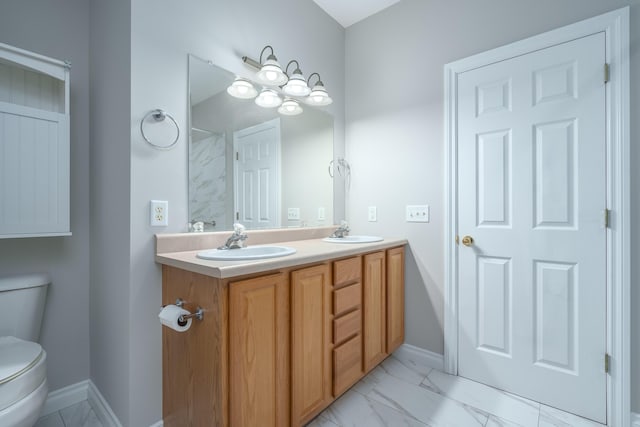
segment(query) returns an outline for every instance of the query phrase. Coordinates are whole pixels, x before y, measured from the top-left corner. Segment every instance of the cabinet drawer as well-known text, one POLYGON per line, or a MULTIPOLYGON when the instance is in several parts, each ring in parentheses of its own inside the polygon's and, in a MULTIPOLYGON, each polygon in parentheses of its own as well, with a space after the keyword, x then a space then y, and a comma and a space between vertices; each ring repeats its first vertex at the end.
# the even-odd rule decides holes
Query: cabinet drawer
POLYGON ((362 260, 360 256, 334 262, 334 288, 339 288, 361 280, 362 273, 362 260))
POLYGON ((362 335, 360 334, 345 343, 337 347, 333 351, 333 366, 334 370, 333 393, 334 397, 338 396, 357 381, 362 375, 362 335))
POLYGON ((361 331, 362 319, 362 310, 357 310, 337 318, 333 322, 333 344, 339 344, 354 335, 359 333, 361 331))
POLYGON ((358 307, 361 305, 362 295, 362 286, 360 282, 352 285, 333 291, 333 313, 336 317, 348 311, 358 307))

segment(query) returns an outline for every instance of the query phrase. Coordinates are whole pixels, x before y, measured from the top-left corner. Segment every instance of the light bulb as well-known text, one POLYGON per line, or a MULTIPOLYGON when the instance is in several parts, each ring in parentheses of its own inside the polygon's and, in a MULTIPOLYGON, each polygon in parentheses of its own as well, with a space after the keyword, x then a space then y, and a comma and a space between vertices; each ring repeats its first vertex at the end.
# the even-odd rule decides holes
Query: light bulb
POLYGON ((231 96, 242 99, 249 99, 253 98, 257 95, 257 91, 253 85, 249 81, 239 77, 237 77, 233 82, 227 89, 227 91, 231 96))
POLYGON ((266 108, 272 108, 280 106, 282 104, 282 100, 276 92, 270 89, 263 89, 259 96, 255 99, 255 103, 259 106, 266 108))
POLYGON ((276 80, 278 76, 276 72, 272 71, 267 71, 265 74, 266 78, 271 82, 275 81, 276 80))
POLYGON ((297 101, 287 97, 278 110, 279 113, 284 115, 291 116, 300 114, 304 111, 297 101))

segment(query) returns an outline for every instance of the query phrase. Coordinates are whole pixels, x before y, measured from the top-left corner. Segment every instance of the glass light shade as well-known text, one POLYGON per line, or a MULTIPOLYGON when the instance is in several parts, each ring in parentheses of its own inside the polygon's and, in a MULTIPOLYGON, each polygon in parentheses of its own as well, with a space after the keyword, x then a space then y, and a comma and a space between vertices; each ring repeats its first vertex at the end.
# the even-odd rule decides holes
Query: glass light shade
POLYGON ((323 106, 331 104, 333 100, 329 96, 323 84, 319 82, 319 83, 314 86, 309 95, 304 101, 308 104, 318 106, 323 106))
POLYGON ((261 69, 256 75, 256 79, 261 83, 267 85, 274 86, 278 86, 282 85, 287 82, 287 77, 278 62, 274 59, 276 57, 270 56, 264 63, 261 69))
POLYGON ((228 94, 236 98, 245 99, 251 99, 256 97, 258 93, 254 86, 248 80, 238 77, 237 77, 231 85, 227 89, 228 94))
POLYGON ((300 114, 304 111, 297 101, 293 100, 294 99, 287 98, 278 109, 279 113, 284 115, 293 116, 300 114))
POLYGON ((287 82, 287 84, 283 87, 283 91, 288 95, 301 97, 309 95, 311 89, 309 88, 305 79, 301 72, 294 72, 287 82))
POLYGON ((282 100, 278 94, 278 93, 271 89, 263 89, 255 100, 255 102, 258 106, 266 108, 274 108, 279 106, 282 104, 282 100))

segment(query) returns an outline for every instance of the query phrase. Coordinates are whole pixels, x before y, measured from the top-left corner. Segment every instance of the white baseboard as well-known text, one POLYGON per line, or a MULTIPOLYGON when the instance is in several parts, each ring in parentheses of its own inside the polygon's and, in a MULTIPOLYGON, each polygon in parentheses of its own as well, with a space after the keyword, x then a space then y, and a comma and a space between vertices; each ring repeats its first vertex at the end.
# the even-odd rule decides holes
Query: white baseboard
POLYGON ((108 403, 92 381, 89 381, 88 394, 87 398, 97 417, 104 427, 122 427, 122 425, 111 408, 108 403))
POLYGON ((444 371, 444 356, 440 354, 429 351, 409 344, 402 344, 393 354, 397 359, 421 366, 432 368, 442 371, 444 371))
POLYGON ((640 414, 632 412, 631 415, 631 427, 640 427, 640 414))
POLYGON ((47 399, 41 412, 41 416, 45 416, 53 413, 65 408, 81 402, 88 399, 89 380, 85 380, 48 393, 47 399))
POLYGON ((122 425, 106 401, 93 382, 89 380, 85 380, 51 392, 48 395, 40 415, 42 417, 53 413, 86 400, 93 409, 97 417, 104 427, 122 427, 122 425))
POLYGON ((163 422, 162 420, 157 422, 151 426, 149 427, 163 427, 163 422))

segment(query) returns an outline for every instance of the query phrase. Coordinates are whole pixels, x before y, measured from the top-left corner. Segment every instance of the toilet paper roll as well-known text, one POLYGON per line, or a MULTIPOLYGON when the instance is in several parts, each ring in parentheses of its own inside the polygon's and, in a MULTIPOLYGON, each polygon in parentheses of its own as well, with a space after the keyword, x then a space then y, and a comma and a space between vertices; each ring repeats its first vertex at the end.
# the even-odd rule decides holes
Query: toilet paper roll
POLYGON ((168 305, 163 307, 161 311, 158 316, 162 325, 170 328, 174 330, 179 332, 183 332, 187 331, 190 327, 192 322, 191 318, 187 319, 186 324, 179 324, 179 317, 183 315, 187 315, 191 313, 190 312, 182 308, 175 305, 168 305))

